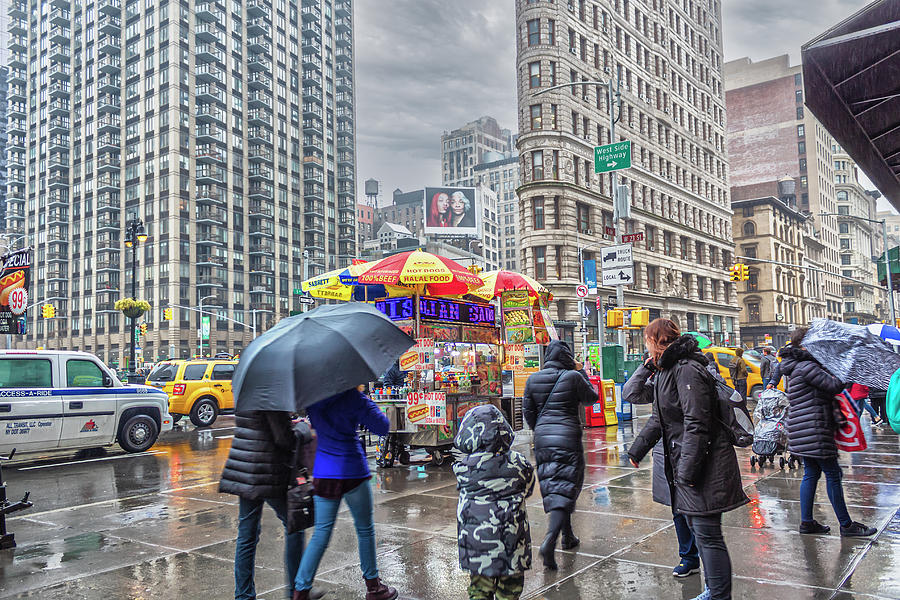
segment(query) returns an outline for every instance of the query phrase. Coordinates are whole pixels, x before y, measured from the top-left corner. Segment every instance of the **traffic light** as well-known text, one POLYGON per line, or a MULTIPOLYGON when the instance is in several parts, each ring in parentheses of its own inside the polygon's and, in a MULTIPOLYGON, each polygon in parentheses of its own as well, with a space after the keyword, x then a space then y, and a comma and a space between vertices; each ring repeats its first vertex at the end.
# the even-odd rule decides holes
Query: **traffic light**
POLYGON ((45 318, 55 318, 55 307, 51 304, 43 304, 42 307, 42 316, 45 318))
POLYGON ((173 310, 170 308, 165 308, 163 311, 163 319, 166 321, 172 321, 173 319, 173 310))
POLYGON ((141 323, 139 327, 140 335, 142 336, 146 336, 148 328, 147 323, 141 323))
POLYGON ((606 316, 606 328, 616 328, 624 326, 624 311, 617 309, 612 309, 607 311, 606 316))
POLYGON ((630 311, 631 317, 631 321, 630 325, 633 327, 646 327, 649 323, 649 309, 639 309, 630 311))
POLYGON ((742 269, 743 265, 739 263, 733 265, 730 269, 730 281, 735 282, 741 281, 742 269))
POLYGON ((741 263, 740 265, 739 263, 740 269, 740 280, 743 281, 747 281, 749 278, 749 270, 746 264, 741 263))

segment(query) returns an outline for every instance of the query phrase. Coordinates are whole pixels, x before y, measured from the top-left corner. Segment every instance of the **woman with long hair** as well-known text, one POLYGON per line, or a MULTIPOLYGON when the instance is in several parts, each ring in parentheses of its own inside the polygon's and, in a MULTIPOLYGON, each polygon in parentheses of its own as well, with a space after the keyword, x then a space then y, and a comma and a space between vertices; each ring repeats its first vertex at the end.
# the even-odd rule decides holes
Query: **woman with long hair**
POLYGON ((750 501, 744 492, 736 454, 727 430, 717 417, 718 401, 715 381, 707 369, 708 359, 700 352, 695 336, 681 335, 678 326, 670 319, 656 319, 645 328, 644 335, 650 359, 632 375, 645 401, 654 403, 651 419, 640 434, 641 444, 629 451, 629 456, 635 464, 661 439, 664 447, 664 469, 670 493, 673 514, 684 515, 696 542, 704 571, 706 590, 694 600, 730 600, 732 583, 731 561, 722 531, 722 514, 750 501), (653 377, 653 385, 646 384, 653 377))
POLYGON ((450 200, 449 195, 444 192, 439 192, 433 195, 429 206, 428 221, 427 225, 430 227, 446 227, 450 226, 450 211, 449 213, 450 200))
POLYGON ((456 191, 451 195, 449 203, 450 209, 449 213, 450 227, 475 227, 474 213, 471 211, 472 205, 470 201, 462 191, 456 191))

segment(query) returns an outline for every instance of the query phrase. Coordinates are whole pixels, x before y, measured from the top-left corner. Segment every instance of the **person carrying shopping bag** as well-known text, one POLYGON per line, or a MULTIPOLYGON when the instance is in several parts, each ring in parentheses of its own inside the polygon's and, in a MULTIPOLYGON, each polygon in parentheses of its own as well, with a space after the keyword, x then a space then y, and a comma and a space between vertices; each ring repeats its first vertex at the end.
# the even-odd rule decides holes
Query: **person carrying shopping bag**
POLYGON ((655 383, 644 392, 652 395, 657 426, 643 435, 644 454, 661 439, 664 447, 664 470, 670 493, 673 514, 684 514, 697 545, 703 566, 706 590, 694 600, 732 600, 732 571, 730 558, 722 531, 722 514, 748 503, 749 499, 744 492, 736 455, 730 435, 718 415, 718 395, 715 381, 707 370, 708 359, 700 353, 696 338, 688 334, 682 336, 676 324, 668 319, 656 319, 645 328, 643 336, 652 361, 633 375, 647 381, 652 373, 655 383))
POLYGON ((315 403, 306 410, 318 437, 313 475, 315 528, 296 573, 293 600, 309 600, 313 581, 323 555, 329 543, 341 502, 347 503, 356 529, 360 564, 366 588, 366 600, 392 600, 398 596, 397 590, 380 582, 376 558, 371 477, 365 452, 357 432, 360 424, 375 435, 383 436, 389 433, 389 420, 373 401, 354 388, 315 403))
POLYGON ((534 469, 523 455, 510 449, 515 434, 499 409, 492 405, 484 405, 469 410, 461 422, 453 444, 462 456, 453 466, 459 493, 457 513, 458 527, 459 565, 470 574, 469 600, 517 600, 522 593, 525 571, 531 568, 531 541, 525 501, 534 490, 534 469))

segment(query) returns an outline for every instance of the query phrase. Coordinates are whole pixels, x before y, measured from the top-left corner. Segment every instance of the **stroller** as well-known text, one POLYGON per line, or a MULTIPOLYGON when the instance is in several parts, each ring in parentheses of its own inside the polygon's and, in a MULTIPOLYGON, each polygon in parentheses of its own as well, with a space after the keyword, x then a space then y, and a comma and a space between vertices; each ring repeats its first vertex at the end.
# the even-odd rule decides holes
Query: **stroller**
POLYGON ((789 406, 787 395, 782 391, 775 389, 767 389, 760 393, 753 417, 756 422, 752 447, 754 454, 750 460, 751 466, 758 464, 761 468, 767 460, 774 466, 775 460, 775 455, 779 455, 779 465, 781 469, 787 464, 792 470, 800 461, 792 456, 786 459, 783 455, 787 444, 786 424, 789 406))

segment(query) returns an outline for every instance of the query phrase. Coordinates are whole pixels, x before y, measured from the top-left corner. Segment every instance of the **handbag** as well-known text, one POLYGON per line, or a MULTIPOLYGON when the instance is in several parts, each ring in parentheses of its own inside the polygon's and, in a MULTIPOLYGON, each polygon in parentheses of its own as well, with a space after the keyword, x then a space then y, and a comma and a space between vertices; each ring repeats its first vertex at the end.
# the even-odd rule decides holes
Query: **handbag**
POLYGON ((836 396, 837 403, 844 418, 844 423, 838 425, 835 431, 835 441, 838 449, 848 452, 862 451, 867 449, 867 444, 864 433, 860 425, 859 417, 854 407, 853 402, 848 392, 845 390, 836 396))
POLYGON ((289 534, 297 533, 314 525, 315 516, 314 511, 314 487, 304 457, 308 455, 310 447, 315 448, 315 442, 298 439, 293 454, 291 468, 291 478, 287 492, 287 530, 289 534))

